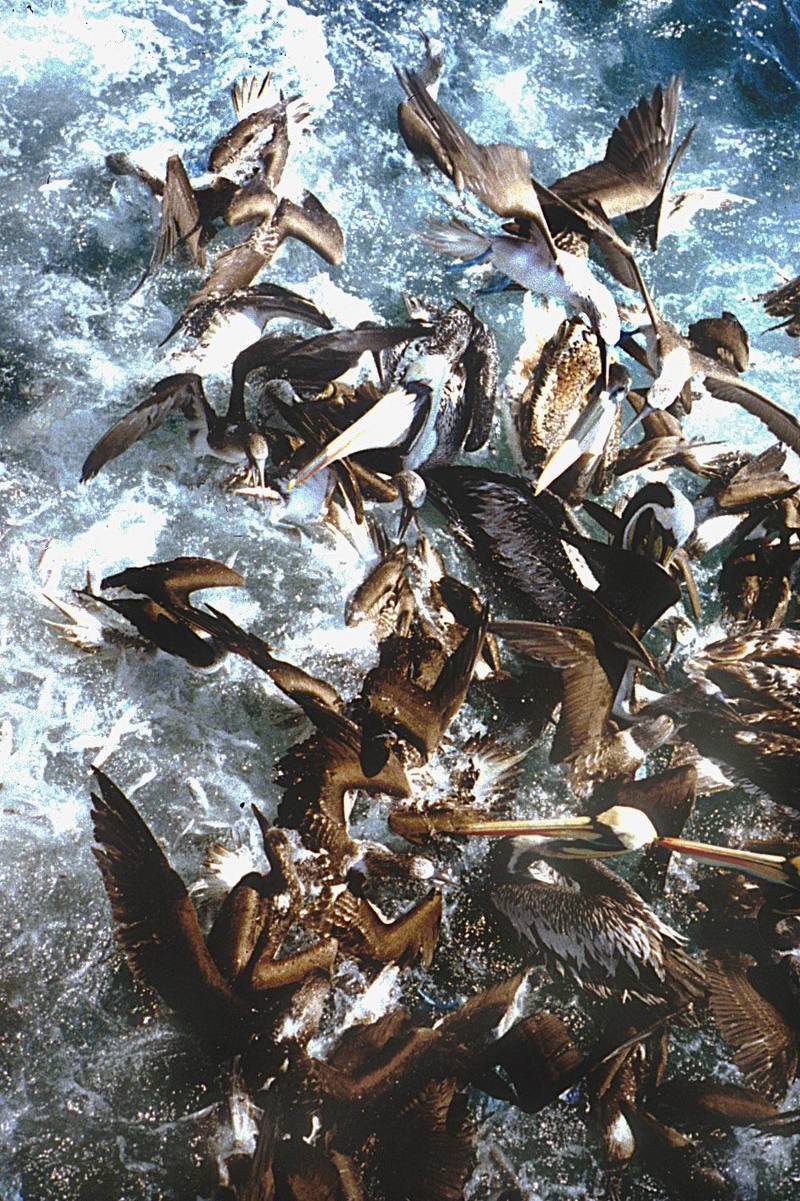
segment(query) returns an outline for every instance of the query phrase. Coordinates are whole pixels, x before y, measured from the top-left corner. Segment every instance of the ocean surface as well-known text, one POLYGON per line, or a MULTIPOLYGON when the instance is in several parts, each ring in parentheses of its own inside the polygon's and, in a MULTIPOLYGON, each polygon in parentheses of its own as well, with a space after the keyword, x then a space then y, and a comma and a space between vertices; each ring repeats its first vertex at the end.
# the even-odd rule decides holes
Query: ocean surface
MULTIPOLYGON (((0 23, 0 153, 4 166, 0 264, 0 573, 3 701, 0 720, 0 1200, 5 1201, 183 1201, 202 1194, 205 1147, 224 1119, 225 1080, 214 1079, 165 1009, 134 988, 114 943, 109 905, 90 848, 89 763, 101 752, 108 772, 133 798, 188 885, 201 878, 203 853, 214 840, 257 847, 248 805, 255 801, 273 816, 278 800, 272 764, 302 730, 271 685, 238 659, 210 676, 171 658, 115 648, 88 655, 59 637, 42 590, 66 598, 87 578, 186 553, 234 560, 248 587, 217 595, 214 602, 288 658, 351 692, 376 656, 370 635, 343 625, 344 602, 366 570, 358 549, 322 529, 287 527, 270 507, 223 492, 221 465, 189 456, 181 423, 168 424, 82 487, 81 461, 105 428, 176 367, 162 341, 199 277, 172 266, 130 298, 151 254, 154 224, 144 188, 108 174, 104 154, 127 149, 158 173, 170 153, 181 153, 191 174, 202 172, 212 141, 232 122, 228 89, 237 76, 272 68, 278 83, 314 107, 296 168, 346 231, 346 260, 333 270, 296 242, 285 248, 267 277, 313 297, 337 323, 402 316, 402 291, 430 299, 474 297, 475 281, 449 273, 414 236, 426 216, 442 215, 442 204, 399 142, 394 114, 401 95, 391 65, 419 63, 423 30, 444 42, 448 71, 440 98, 479 140, 506 139, 528 147, 536 176, 549 180, 599 157, 617 117, 676 70, 686 73, 679 127, 699 126, 679 171, 679 187, 721 186, 753 202, 698 216, 690 232, 667 239, 645 273, 665 314, 680 323, 731 308, 751 331, 754 384, 798 412, 797 346, 782 333, 760 334, 769 321, 753 298, 800 267, 800 4, 786 1, 510 0, 505 4, 361 2, 82 0, 7 0, 0 23)), ((530 1119, 475 1095, 481 1150, 468 1197, 492 1199, 516 1177, 524 1196, 543 1201, 601 1196, 579 1101, 530 1119)), ((791 1201, 800 1191, 799 1140, 778 1142, 743 1134, 724 1155, 744 1201, 791 1201)), ((434 970, 390 977, 378 1002, 447 1003, 491 982, 492 960, 481 946, 453 955, 447 928, 434 970)), ((755 448, 770 441, 762 427, 739 410, 709 401, 694 410, 690 430, 755 448)), ((726 804, 701 803, 692 834, 726 836, 758 828, 764 812, 730 795, 726 804)), ((479 313, 497 329, 506 369, 522 337, 519 293, 478 298, 479 313)), ((566 799, 565 785, 534 756, 517 807, 546 814, 566 799)), ((722 1045, 700 1030, 684 1033, 674 1061, 735 1079, 722 1045)), ((461 739, 483 729, 480 711, 467 705, 438 769, 442 788, 461 739)), ((679 924, 690 906, 693 872, 685 868, 664 908, 679 924)), ((337 1013, 356 1002, 367 981, 353 970, 337 980, 337 1013)), ((474 569, 447 533, 436 535, 451 568, 474 580, 474 569)), ((632 1201, 666 1196, 647 1176, 624 1185, 632 1201)), ((482 462, 507 463, 500 418, 482 462)), ((206 378, 211 402, 225 397, 225 373, 206 378)), ((385 837, 385 807, 362 827, 385 837)), ((482 852, 469 849, 462 886, 482 852)), ((450 918, 460 904, 458 886, 447 897, 450 918)))

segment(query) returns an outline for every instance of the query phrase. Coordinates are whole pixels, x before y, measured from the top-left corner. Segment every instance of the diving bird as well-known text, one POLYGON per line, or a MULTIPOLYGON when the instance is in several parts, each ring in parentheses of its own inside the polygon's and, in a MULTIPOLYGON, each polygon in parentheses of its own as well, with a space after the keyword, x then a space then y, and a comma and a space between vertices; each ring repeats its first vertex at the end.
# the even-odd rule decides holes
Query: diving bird
MULTIPOLYGON (((194 455, 211 455, 245 470, 245 474, 264 487, 264 469, 268 454, 268 446, 264 437, 247 418, 245 410, 245 382, 251 367, 252 355, 244 350, 233 361, 227 411, 219 415, 210 405, 206 397, 202 379, 196 372, 181 372, 169 376, 156 383, 147 397, 110 427, 88 454, 81 471, 81 483, 90 480, 109 462, 123 453, 141 438, 161 426, 170 414, 180 411, 188 423, 188 442, 194 455)), ((266 285, 250 291, 244 301, 246 307, 256 309, 261 326, 273 317, 295 317, 330 329, 330 321, 315 305, 304 297, 276 285, 266 285)))
MULTIPOLYGON (((424 167, 433 163, 446 173, 447 165, 440 152, 439 142, 411 99, 399 103, 397 110, 398 129, 406 146, 420 165, 424 167)), ((425 61, 416 73, 419 80, 435 101, 437 99, 444 67, 443 45, 424 32, 425 61)))
POLYGON ((161 380, 155 385, 146 399, 122 417, 107 431, 89 453, 82 467, 81 483, 89 481, 110 461, 122 454, 143 436, 160 427, 171 413, 180 411, 187 421, 189 446, 195 456, 210 455, 236 467, 241 477, 265 488, 264 470, 270 452, 266 439, 246 418, 243 404, 231 403, 225 415, 217 414, 207 400, 201 377, 194 373, 180 373, 161 380))
MULTIPOLYGON (((94 769, 98 792, 93 794, 92 826, 98 846, 94 850, 117 927, 117 937, 134 977, 154 990, 215 1049, 226 1055, 244 1052, 255 1037, 267 1029, 264 1003, 273 999, 286 1004, 286 985, 301 985, 304 977, 321 970, 329 972, 336 953, 336 944, 326 940, 277 962, 279 970, 260 977, 256 966, 238 972, 235 980, 226 979, 201 931, 196 913, 185 887, 133 805, 115 784, 98 769, 94 769), (243 974, 248 986, 242 989, 243 974)), ((257 939, 251 955, 261 955, 257 939)), ((230 934, 238 935, 238 930, 228 922, 230 934)))
POLYGON ((532 181, 528 156, 524 150, 506 143, 476 144, 430 94, 414 72, 397 72, 399 80, 438 143, 448 167, 446 172, 461 192, 465 187, 497 215, 514 221, 513 228, 525 230, 525 236, 509 233, 488 236, 474 231, 461 221, 430 223, 422 238, 433 250, 451 257, 475 261, 490 260, 497 271, 527 289, 557 298, 586 315, 602 341, 602 355, 620 339, 620 322, 616 304, 607 288, 593 275, 586 259, 557 248, 532 181))
POLYGON ((628 113, 619 120, 608 141, 603 159, 560 178, 550 185, 550 190, 563 200, 579 206, 598 206, 609 219, 642 211, 660 203, 676 163, 686 148, 691 132, 685 137, 673 156, 672 152, 683 80, 682 74, 672 76, 665 86, 658 84, 649 99, 642 97, 628 113))
MULTIPOLYGON (((101 579, 101 589, 123 590, 130 595, 111 597, 97 592, 90 582, 78 595, 85 603, 102 604, 125 618, 145 641, 168 653, 184 659, 194 667, 211 668, 226 654, 225 647, 192 621, 193 607, 190 599, 194 592, 212 588, 243 587, 244 579, 238 572, 217 561, 193 556, 182 556, 173 560, 129 568, 101 579), (175 617, 171 611, 174 605, 181 609, 181 617, 175 617)), ((46 594, 46 598, 69 619, 70 624, 57 626, 68 640, 89 650, 98 644, 98 634, 83 618, 84 611, 46 594)), ((99 638, 113 641, 115 632, 105 628, 99 630, 99 638)))
POLYGON ((214 143, 208 159, 207 175, 192 182, 179 155, 169 156, 163 181, 152 176, 125 153, 106 156, 107 168, 116 175, 129 175, 140 179, 161 202, 159 230, 150 263, 137 288, 179 249, 184 250, 192 262, 202 267, 206 264, 205 245, 216 233, 216 223, 221 220, 231 225, 231 205, 243 190, 259 175, 272 189, 278 186, 285 167, 291 142, 310 117, 309 106, 299 97, 269 99, 272 72, 268 72, 262 77, 246 76, 232 84, 231 97, 237 123, 214 143))
POLYGON ((707 324, 701 327, 698 344, 690 334, 687 338, 674 326, 659 316, 652 303, 647 301, 648 323, 645 327, 648 348, 644 353, 632 335, 624 335, 621 346, 654 376, 654 382, 648 392, 647 406, 628 427, 641 420, 645 412, 670 407, 689 382, 695 380, 702 383, 708 393, 716 399, 738 405, 759 419, 775 437, 795 451, 800 450, 800 421, 791 413, 741 379, 740 374, 747 364, 748 346, 747 333, 732 313, 725 312, 718 321, 720 326, 714 331, 707 324), (715 348, 716 358, 708 353, 715 348))
POLYGON ((800 275, 760 295, 756 299, 760 300, 769 316, 785 319, 763 332, 769 332, 775 329, 783 329, 791 337, 800 337, 800 275))

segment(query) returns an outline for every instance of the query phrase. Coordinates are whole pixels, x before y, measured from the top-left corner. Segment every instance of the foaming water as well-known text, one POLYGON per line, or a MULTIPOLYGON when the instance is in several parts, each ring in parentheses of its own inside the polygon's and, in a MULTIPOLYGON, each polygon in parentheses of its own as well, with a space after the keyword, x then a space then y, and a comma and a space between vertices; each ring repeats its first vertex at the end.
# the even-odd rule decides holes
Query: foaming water
MULTIPOLYGON (((0 1197, 68 1201, 195 1197, 206 1140, 226 1091, 163 1009, 131 984, 114 947, 107 901, 90 850, 88 765, 98 753, 130 793, 188 885, 199 879, 204 851, 212 840, 257 848, 248 807, 254 801, 274 816, 278 800, 272 765, 302 728, 278 692, 237 659, 206 675, 171 659, 113 647, 86 655, 58 638, 40 588, 65 596, 86 577, 187 553, 234 560, 248 587, 219 594, 215 602, 285 656, 351 691, 375 658, 368 632, 343 629, 343 601, 365 571, 360 552, 325 531, 284 527, 268 509, 220 491, 218 466, 191 461, 180 422, 163 427, 83 488, 77 484, 82 459, 104 429, 171 369, 170 348, 158 348, 198 277, 172 266, 131 297, 152 251, 153 219, 143 188, 106 172, 105 153, 128 149, 156 172, 172 152, 199 174, 213 139, 230 123, 229 85, 237 75, 273 67, 278 84, 307 98, 315 112, 296 170, 346 230, 346 261, 333 271, 296 242, 283 250, 269 278, 305 292, 341 324, 403 315, 401 293, 468 299, 497 330, 507 367, 522 335, 519 295, 475 297, 474 279, 449 273, 416 241, 415 230, 444 207, 401 147, 394 122, 399 95, 391 66, 419 61, 421 27, 445 42, 448 71, 441 98, 477 139, 519 141, 529 148, 535 173, 547 181, 599 155, 617 117, 674 70, 687 73, 679 127, 699 126, 677 178, 680 188, 716 185, 751 198, 754 204, 698 217, 689 233, 667 240, 645 273, 666 315, 681 323, 732 307, 752 333, 752 381, 795 411, 799 368, 784 334, 757 335, 768 322, 752 298, 798 267, 798 5, 776 2, 512 0, 479 6, 448 0, 428 8, 387 0, 336 6, 320 2, 173 3, 76 0, 10 8, 0 28, 1 150, 6 167, 0 262, 0 509, 3 515, 0 633, 5 704, 0 732, 0 886, 6 899, 1 962, 0 1197)), ((469 1197, 491 1197, 507 1184, 505 1161, 532 1198, 591 1196, 597 1173, 587 1149, 581 1107, 563 1105, 532 1121, 487 1101, 477 1111, 484 1138, 469 1197)), ((379 1009, 391 999, 462 995, 490 980, 492 957, 472 946, 459 958, 445 943, 433 974, 406 973, 359 1000, 369 984, 355 969, 342 969, 333 1021, 379 1009)), ((735 1153, 742 1196, 789 1201, 800 1183, 796 1145, 746 1137, 735 1153)), ((708 400, 697 406, 689 429, 744 445, 767 445, 767 431, 737 409, 708 400)), ((519 808, 558 807, 566 790, 550 771, 520 792, 519 808)), ((443 764, 458 762, 458 741, 483 727, 472 706, 460 718, 443 764)), ((705 1039, 692 1052, 706 1071, 727 1072, 723 1050, 705 1039)), ((448 562, 472 579, 472 567, 437 527, 448 562)), ((499 419, 485 461, 507 462, 499 419)), ((384 838, 384 807, 358 828, 384 838)), ((629 1186, 631 1198, 662 1196, 644 1179, 629 1186)), ((225 395, 225 373, 206 381, 212 401, 225 395)), ((466 869, 478 868, 482 851, 465 851, 466 869)), ((705 836, 730 821, 716 812, 705 836)))

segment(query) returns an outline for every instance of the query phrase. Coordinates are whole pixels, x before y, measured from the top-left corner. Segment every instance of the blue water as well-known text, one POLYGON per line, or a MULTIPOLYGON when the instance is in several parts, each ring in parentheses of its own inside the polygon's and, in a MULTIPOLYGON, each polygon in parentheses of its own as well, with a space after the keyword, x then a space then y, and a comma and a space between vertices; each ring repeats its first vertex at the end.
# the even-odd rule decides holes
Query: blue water
MULTIPOLYGON (((102 430, 171 368, 159 345, 195 280, 173 267, 129 300, 153 246, 151 217, 142 190, 105 172, 106 151, 138 151, 154 170, 174 151, 199 171, 212 141, 231 119, 227 89, 238 74, 274 67, 277 79, 312 103, 316 121, 300 155, 303 179, 339 219, 348 238, 345 263, 333 271, 297 244, 282 252, 270 278, 305 290, 344 324, 370 314, 397 318, 403 289, 428 297, 472 296, 474 283, 448 274, 413 237, 423 218, 443 208, 399 143, 393 118, 399 96, 391 65, 417 62, 422 27, 446 43, 448 71, 441 98, 478 139, 508 139, 528 146, 536 174, 548 180, 598 156, 617 117, 674 70, 686 72, 680 128, 699 122, 678 186, 721 185, 755 203, 700 216, 689 234, 667 240, 646 273, 665 314, 681 322, 732 307, 752 332, 752 380, 796 411, 799 375, 794 345, 781 333, 757 336, 768 322, 752 298, 800 267, 800 7, 795 3, 531 2, 468 4, 202 2, 159 5, 139 0, 14 1, 0 21, 0 155, 5 163, 0 241, 0 469, 3 717, 0 770, 0 890, 6 901, 0 949, 0 1198, 137 1201, 196 1196, 206 1140, 218 1123, 225 1082, 210 1081, 166 1013, 132 990, 113 944, 108 904, 90 850, 87 767, 112 730, 117 734, 107 769, 134 797, 187 883, 197 879, 209 840, 253 841, 242 807, 255 800, 274 813, 273 760, 296 737, 276 696, 238 662, 209 680, 175 661, 115 650, 88 656, 56 637, 41 588, 66 596, 86 575, 183 553, 236 557, 249 589, 219 599, 223 608, 294 659, 348 689, 375 655, 367 635, 342 629, 343 601, 364 570, 356 551, 318 531, 296 532, 276 524, 261 508, 220 492, 214 464, 190 461, 180 425, 160 430, 84 488, 77 483, 81 461, 102 430)), ((495 1107, 483 1111, 481 1159, 468 1195, 490 1198, 507 1182, 489 1152, 499 1145, 531 1196, 550 1201, 594 1195, 595 1172, 580 1116, 570 1106, 527 1120, 495 1107)), ((800 1173, 796 1147, 749 1138, 733 1151, 740 1197, 773 1201, 797 1197, 800 1173)), ((729 407, 708 404, 693 416, 694 428, 755 447, 769 440, 757 423, 729 407)), ((520 298, 501 294, 480 299, 478 309, 497 329, 507 367, 521 338, 520 298)), ((709 1068, 728 1073, 721 1051, 704 1042, 699 1054, 709 1068)), ((632 1199, 664 1195, 643 1178, 627 1186, 632 1199)), ((485 460, 505 458, 499 420, 485 460)), ((560 786, 546 778, 527 796, 544 800, 560 786)), ((435 975, 419 987, 444 997, 448 982, 435 975)), ((714 817, 717 831, 743 819, 738 811, 714 817)), ((466 735, 479 721, 470 707, 458 727, 466 735)), ((207 381, 212 400, 225 394, 221 377, 207 381)), ((359 987, 341 981, 340 1008, 359 987)), ((445 538, 451 563, 472 571, 445 538)))

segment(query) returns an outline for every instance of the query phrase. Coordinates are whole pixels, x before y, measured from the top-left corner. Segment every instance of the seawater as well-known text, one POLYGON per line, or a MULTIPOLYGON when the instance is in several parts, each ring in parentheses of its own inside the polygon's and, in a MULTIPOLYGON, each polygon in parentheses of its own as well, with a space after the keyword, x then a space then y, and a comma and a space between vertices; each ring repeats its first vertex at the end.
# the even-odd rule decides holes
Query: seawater
MULTIPOLYGON (((202 171, 210 144, 232 121, 227 89, 238 75, 272 68, 286 90, 303 94, 314 108, 313 131, 304 138, 297 170, 346 230, 346 262, 334 271, 297 243, 285 248, 268 277, 309 294, 340 323, 402 316, 402 290, 431 299, 474 299, 475 282, 446 272, 413 236, 426 216, 442 214, 442 205, 397 139, 394 64, 413 65, 421 58, 421 29, 443 40, 448 60, 442 100, 479 140, 511 140, 528 147, 536 175, 548 180, 598 157, 618 116, 677 69, 686 73, 679 129, 699 123, 678 175, 679 187, 723 186, 754 203, 698 217, 690 233, 668 240, 644 271, 665 314, 680 324, 731 307, 752 332, 752 381, 796 412, 798 371, 793 344, 781 332, 760 336, 768 321, 752 298, 799 268, 800 14, 797 3, 509 0, 503 4, 321 3, 109 0, 12 0, 0 24, 0 150, 4 163, 0 272, 0 469, 3 705, 0 774, 0 884, 4 901, 0 956, 0 1196, 8 1200, 194 1198, 206 1142, 222 1120, 226 1081, 213 1078, 164 1010, 133 989, 113 941, 109 908, 91 852, 88 765, 103 747, 109 772, 134 799, 188 885, 199 879, 203 850, 216 839, 255 845, 249 803, 274 814, 278 799, 271 766, 300 730, 274 689, 238 660, 207 677, 175 660, 115 649, 87 656, 57 638, 41 589, 67 596, 86 576, 186 553, 234 559, 248 585, 215 598, 234 619, 263 635, 278 652, 351 691, 375 656, 368 636, 343 628, 343 602, 365 569, 357 550, 323 530, 285 528, 264 507, 221 492, 218 467, 189 458, 180 422, 164 427, 82 488, 77 482, 83 457, 102 431, 171 368, 159 345, 195 282, 183 269, 170 268, 130 298, 152 250, 153 226, 144 190, 105 171, 104 154, 127 149, 158 172, 169 153, 181 153, 191 173, 202 171)), ((595 1196, 596 1173, 578 1111, 562 1106, 531 1120, 475 1097, 483 1147, 468 1196, 488 1199, 508 1183, 490 1149, 497 1146, 531 1199, 595 1196)), ((796 1143, 745 1138, 733 1152, 740 1197, 774 1201, 796 1197, 800 1176, 796 1143)), ((488 982, 486 961, 475 947, 457 973, 444 939, 442 970, 387 979, 388 999, 460 996, 488 982)), ((690 430, 755 448, 768 444, 767 431, 734 407, 708 401, 695 409, 690 430)), ((479 311, 497 330, 507 367, 522 335, 518 295, 478 298, 479 311)), ((700 836, 752 827, 764 817, 742 803, 700 807, 700 836)), ((722 1048, 693 1033, 674 1060, 731 1076, 722 1048)), ((564 796, 563 783, 537 765, 518 801, 530 810, 564 796)), ((338 981, 337 1013, 345 1014, 367 982, 352 973, 338 981)), ((437 533, 451 566, 473 579, 473 570, 448 535, 437 533)), ((507 463, 500 420, 483 461, 507 463)), ((663 1195, 645 1177, 627 1185, 632 1199, 663 1195)), ((482 726, 471 705, 457 723, 458 739, 482 726)), ((212 401, 225 397, 225 373, 206 379, 212 401)), ((362 828, 385 835, 381 811, 362 828)))

